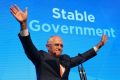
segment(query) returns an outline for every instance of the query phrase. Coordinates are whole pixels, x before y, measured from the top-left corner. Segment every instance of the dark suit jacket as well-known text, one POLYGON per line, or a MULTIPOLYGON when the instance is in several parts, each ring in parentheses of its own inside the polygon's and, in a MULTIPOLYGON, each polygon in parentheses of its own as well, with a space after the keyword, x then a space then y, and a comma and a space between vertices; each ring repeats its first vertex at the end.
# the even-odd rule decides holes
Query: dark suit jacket
POLYGON ((27 56, 33 63, 35 65, 37 77, 37 80, 68 80, 68 76, 70 71, 70 68, 77 66, 82 63, 96 55, 96 53, 93 48, 89 50, 82 54, 77 55, 79 56, 73 57, 71 58, 70 56, 66 55, 62 55, 58 58, 57 58, 54 56, 50 56, 49 53, 46 52, 42 50, 38 51, 35 46, 34 46, 30 37, 30 35, 25 37, 20 36, 20 33, 19 36, 20 39, 24 49, 27 56), (61 77, 59 73, 60 73, 59 69, 60 70, 59 64, 61 64, 64 68, 65 66, 65 71, 62 77, 61 77))

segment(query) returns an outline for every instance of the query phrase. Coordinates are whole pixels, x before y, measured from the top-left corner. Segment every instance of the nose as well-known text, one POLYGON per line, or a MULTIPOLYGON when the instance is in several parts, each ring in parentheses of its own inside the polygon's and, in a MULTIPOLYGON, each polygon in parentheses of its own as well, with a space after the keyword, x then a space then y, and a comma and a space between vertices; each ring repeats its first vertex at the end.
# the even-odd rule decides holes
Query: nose
POLYGON ((60 46, 59 45, 56 49, 61 52, 62 51, 62 47, 60 46))

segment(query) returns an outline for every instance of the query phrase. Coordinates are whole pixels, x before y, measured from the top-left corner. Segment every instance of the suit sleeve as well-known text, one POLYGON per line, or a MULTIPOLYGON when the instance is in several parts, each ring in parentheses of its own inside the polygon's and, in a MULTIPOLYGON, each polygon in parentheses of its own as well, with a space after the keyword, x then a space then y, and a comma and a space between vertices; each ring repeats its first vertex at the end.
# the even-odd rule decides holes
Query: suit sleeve
POLYGON ((96 55, 96 53, 94 49, 93 48, 81 54, 78 54, 78 56, 74 57, 71 58, 70 62, 70 66, 73 67, 77 66, 82 63, 90 59, 96 55))
POLYGON ((35 64, 37 64, 37 61, 40 61, 37 59, 40 59, 40 55, 38 55, 39 51, 37 49, 34 45, 30 37, 30 35, 26 36, 21 36, 19 33, 18 35, 21 42, 25 52, 28 58, 35 64))

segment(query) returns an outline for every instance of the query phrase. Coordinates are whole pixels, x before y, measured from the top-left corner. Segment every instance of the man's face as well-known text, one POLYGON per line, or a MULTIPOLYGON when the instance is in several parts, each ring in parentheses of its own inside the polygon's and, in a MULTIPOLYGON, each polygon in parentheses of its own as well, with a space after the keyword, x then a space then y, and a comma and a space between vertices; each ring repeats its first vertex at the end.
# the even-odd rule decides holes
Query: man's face
POLYGON ((49 42, 47 44, 48 52, 52 55, 56 55, 54 56, 59 57, 61 55, 63 47, 62 39, 58 36, 53 36, 49 42))

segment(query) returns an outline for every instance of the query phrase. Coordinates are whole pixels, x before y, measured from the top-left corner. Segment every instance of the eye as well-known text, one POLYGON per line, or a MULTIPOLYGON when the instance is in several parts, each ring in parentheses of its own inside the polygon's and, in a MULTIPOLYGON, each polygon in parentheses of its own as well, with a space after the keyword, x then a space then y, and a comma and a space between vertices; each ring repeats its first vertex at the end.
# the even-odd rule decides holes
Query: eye
POLYGON ((59 44, 55 44, 55 46, 59 46, 59 44))
POLYGON ((58 46, 63 47, 63 44, 55 44, 55 46, 58 46))
POLYGON ((59 45, 63 48, 63 44, 59 45))

